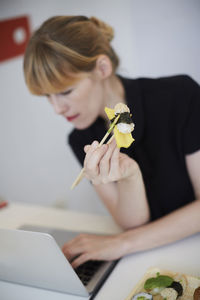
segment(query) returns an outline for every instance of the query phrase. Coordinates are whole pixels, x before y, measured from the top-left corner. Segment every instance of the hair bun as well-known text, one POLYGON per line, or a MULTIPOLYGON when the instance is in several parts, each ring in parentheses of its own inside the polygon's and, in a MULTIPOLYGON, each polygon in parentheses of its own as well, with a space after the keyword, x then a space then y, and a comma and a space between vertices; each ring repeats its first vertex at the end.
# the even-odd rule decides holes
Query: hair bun
POLYGON ((112 27, 106 23, 95 17, 91 17, 90 20, 92 22, 96 25, 99 29, 109 42, 112 41, 112 40, 114 36, 114 31, 112 27))

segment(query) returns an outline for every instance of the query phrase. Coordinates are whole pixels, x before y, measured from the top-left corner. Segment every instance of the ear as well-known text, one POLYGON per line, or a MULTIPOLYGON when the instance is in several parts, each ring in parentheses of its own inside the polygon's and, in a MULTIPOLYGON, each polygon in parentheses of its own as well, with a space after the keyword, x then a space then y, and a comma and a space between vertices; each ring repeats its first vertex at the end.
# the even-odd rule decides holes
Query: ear
POLYGON ((104 55, 99 55, 99 56, 96 61, 96 65, 94 71, 96 74, 100 79, 104 79, 110 76, 111 75, 113 70, 111 61, 108 56, 104 55))

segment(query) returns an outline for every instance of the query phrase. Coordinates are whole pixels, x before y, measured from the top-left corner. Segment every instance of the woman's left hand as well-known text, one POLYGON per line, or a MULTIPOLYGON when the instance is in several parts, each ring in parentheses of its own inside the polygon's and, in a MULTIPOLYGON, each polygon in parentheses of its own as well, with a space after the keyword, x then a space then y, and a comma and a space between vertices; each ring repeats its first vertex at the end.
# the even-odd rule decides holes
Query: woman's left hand
POLYGON ((80 234, 80 235, 68 242, 63 245, 62 250, 67 259, 71 262, 72 267, 75 268, 89 260, 104 260, 108 261, 117 259, 124 255, 125 243, 122 241, 121 234, 112 235, 106 236, 107 235, 84 234, 80 234))

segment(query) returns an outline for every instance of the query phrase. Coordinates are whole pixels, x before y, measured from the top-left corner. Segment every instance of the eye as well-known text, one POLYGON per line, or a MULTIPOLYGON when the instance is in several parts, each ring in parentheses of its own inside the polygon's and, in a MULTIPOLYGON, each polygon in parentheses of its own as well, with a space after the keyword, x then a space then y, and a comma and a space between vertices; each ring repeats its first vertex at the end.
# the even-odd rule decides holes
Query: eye
POLYGON ((69 90, 59 93, 59 94, 64 96, 65 95, 69 95, 73 90, 74 89, 69 89, 69 90))

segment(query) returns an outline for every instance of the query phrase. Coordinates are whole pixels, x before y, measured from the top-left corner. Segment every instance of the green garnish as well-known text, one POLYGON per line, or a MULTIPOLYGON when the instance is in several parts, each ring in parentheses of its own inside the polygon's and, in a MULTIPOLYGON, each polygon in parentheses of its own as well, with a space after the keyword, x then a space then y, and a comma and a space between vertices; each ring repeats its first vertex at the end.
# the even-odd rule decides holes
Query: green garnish
MULTIPOLYGON (((128 112, 124 112, 122 113, 117 113, 116 116, 120 115, 119 120, 118 118, 117 124, 120 123, 124 123, 129 124, 133 123, 132 119, 131 118, 131 114, 128 112)), ((112 122, 113 122, 115 118, 111 119, 113 120, 109 120, 112 122)))
POLYGON ((145 290, 151 290, 155 288, 167 287, 171 285, 173 281, 173 278, 170 277, 165 275, 161 275, 157 274, 157 277, 154 277, 147 279, 144 285, 145 290))
POLYGON ((146 300, 147 298, 143 296, 141 296, 136 299, 138 300, 146 300))

